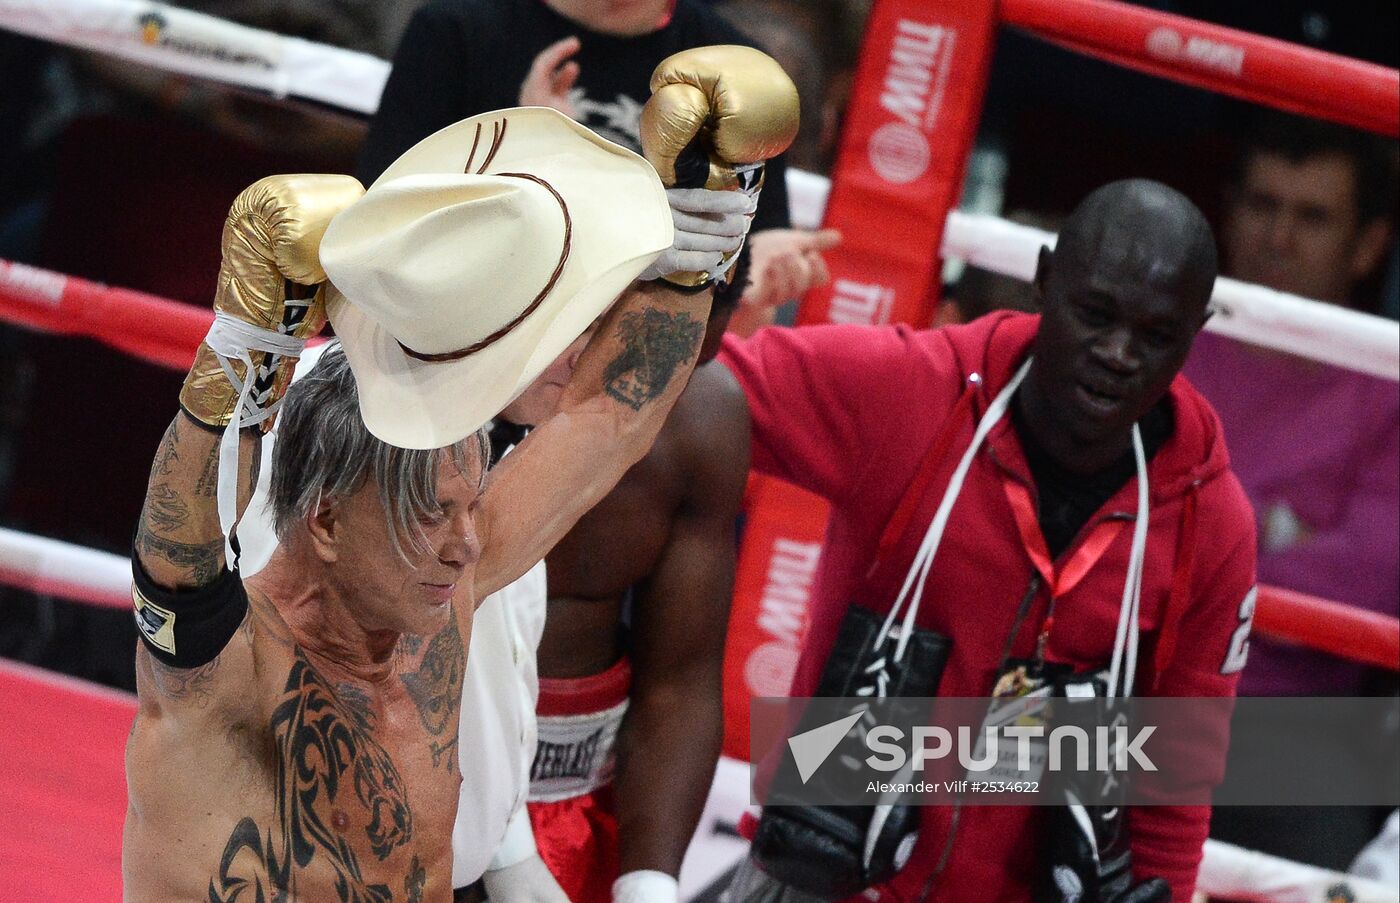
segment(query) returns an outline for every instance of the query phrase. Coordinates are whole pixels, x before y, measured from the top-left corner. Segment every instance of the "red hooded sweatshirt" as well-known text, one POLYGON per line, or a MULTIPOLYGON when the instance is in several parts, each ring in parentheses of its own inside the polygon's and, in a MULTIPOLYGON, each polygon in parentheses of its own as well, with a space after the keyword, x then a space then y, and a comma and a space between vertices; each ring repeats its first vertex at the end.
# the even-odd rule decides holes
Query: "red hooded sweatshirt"
MULTIPOLYGON (((888 612, 898 587, 867 576, 881 539, 935 442, 940 453, 899 517, 910 515, 885 553, 902 579, 983 413, 1025 358, 1040 321, 1037 316, 1003 313, 942 330, 846 326, 764 330, 746 342, 728 339, 721 356, 745 390, 752 417, 754 468, 819 493, 834 504, 793 696, 812 694, 847 606, 854 599, 879 612, 888 612)), ((1037 554, 1050 572, 1013 643, 1011 656, 1030 658, 1053 594, 1057 595, 1045 658, 1084 670, 1106 668, 1112 654, 1137 507, 1135 477, 1103 505, 1055 563, 1048 562, 1038 528, 1018 524, 1012 497, 1036 510, 1036 487, 1009 416, 993 429, 970 469, 934 561, 916 623, 953 639, 939 696, 989 697, 1019 605, 1030 583, 1037 554), (1076 554, 1093 564, 1074 580, 1076 554), (1103 541, 1112 536, 1097 559, 1084 550, 1103 541)), ((1135 695, 1232 697, 1247 646, 1255 580, 1254 516, 1229 463, 1217 415, 1183 376, 1168 390, 1176 427, 1148 464, 1149 527, 1141 597, 1141 637, 1135 695)), ((1027 901, 1040 864, 1042 808, 977 806, 929 806, 911 862, 879 894, 882 901, 917 901, 932 876, 931 901, 1027 901)), ((1161 875, 1172 885, 1174 901, 1189 901, 1208 829, 1209 807, 1134 807, 1128 815, 1134 870, 1139 879, 1161 875)), ((1219 783, 1224 763, 1199 774, 1203 787, 1219 783)))

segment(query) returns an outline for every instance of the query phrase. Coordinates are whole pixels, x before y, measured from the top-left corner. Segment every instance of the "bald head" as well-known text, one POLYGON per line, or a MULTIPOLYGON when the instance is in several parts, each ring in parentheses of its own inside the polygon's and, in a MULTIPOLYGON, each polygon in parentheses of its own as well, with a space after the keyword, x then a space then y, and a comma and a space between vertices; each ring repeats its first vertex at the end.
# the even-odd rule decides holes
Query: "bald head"
POLYGON ((1110 464, 1127 449, 1133 425, 1161 400, 1186 358, 1194 338, 1205 321, 1217 265, 1213 233, 1199 210, 1180 193, 1152 181, 1131 180, 1112 183, 1092 193, 1076 208, 1061 231, 1056 251, 1043 250, 1035 282, 1043 313, 1032 351, 1035 360, 1017 401, 1032 437, 1065 467, 1088 474, 1110 464))
POLYGON ((1053 259, 1053 269, 1065 278, 1079 280, 1098 275, 1120 281, 1131 281, 1168 291, 1205 310, 1217 273, 1217 254, 1213 231, 1200 210, 1184 195, 1160 183, 1143 179, 1115 181, 1094 191, 1075 208, 1061 230, 1053 259))

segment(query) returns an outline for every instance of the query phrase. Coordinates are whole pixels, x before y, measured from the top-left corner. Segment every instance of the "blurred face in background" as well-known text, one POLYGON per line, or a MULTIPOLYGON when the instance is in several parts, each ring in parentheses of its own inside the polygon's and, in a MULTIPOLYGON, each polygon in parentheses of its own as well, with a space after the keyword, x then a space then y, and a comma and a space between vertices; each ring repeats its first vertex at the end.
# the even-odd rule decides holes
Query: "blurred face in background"
POLYGON ((1259 152, 1246 162, 1240 183, 1230 200, 1222 235, 1227 275, 1284 292, 1346 305, 1356 284, 1375 269, 1385 252, 1390 227, 1382 217, 1363 223, 1358 212, 1356 171, 1353 161, 1342 153, 1322 153, 1295 162, 1279 154, 1259 152))
POLYGON ((544 0, 547 6, 567 18, 593 31, 616 36, 634 36, 647 34, 658 30, 674 5, 674 0, 544 0))

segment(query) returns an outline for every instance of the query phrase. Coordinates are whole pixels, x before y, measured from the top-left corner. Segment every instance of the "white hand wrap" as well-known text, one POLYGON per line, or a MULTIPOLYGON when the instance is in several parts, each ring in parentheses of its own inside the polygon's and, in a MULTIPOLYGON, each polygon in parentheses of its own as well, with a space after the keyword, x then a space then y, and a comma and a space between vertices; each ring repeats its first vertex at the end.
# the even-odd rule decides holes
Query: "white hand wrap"
POLYGON ((652 870, 640 870, 626 873, 614 882, 612 889, 613 903, 679 903, 679 886, 676 878, 663 872, 652 870))
POLYGON ((673 217, 675 235, 672 247, 662 253, 638 278, 644 282, 679 272, 706 272, 713 281, 721 278, 726 270, 726 259, 743 247, 757 204, 757 192, 723 191, 704 189, 671 188, 666 190, 673 217))
MULTIPOLYGON (((214 321, 205 339, 206 344, 215 352, 228 380, 238 393, 238 405, 221 438, 216 496, 220 525, 225 538, 225 555, 228 568, 233 568, 235 559, 229 538, 236 518, 238 469, 239 429, 260 424, 275 413, 282 399, 270 400, 271 386, 265 387, 259 395, 252 394, 255 384, 269 377, 283 356, 299 357, 306 340, 256 326, 222 312, 216 312, 214 321), (251 359, 251 351, 269 352, 262 368, 254 368, 251 359), (240 380, 231 361, 243 362, 245 377, 240 380)), ((313 302, 306 300, 286 300, 287 307, 306 306, 313 302)))

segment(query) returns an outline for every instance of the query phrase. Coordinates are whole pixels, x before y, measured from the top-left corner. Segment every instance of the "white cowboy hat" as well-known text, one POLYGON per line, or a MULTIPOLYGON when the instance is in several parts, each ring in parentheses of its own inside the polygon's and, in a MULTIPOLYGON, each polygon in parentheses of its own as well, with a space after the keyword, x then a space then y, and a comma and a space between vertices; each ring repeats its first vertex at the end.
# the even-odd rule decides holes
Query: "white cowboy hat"
POLYGON ((383 441, 405 448, 437 448, 460 441, 502 410, 577 338, 673 239, 672 219, 663 187, 652 166, 641 157, 598 136, 555 110, 530 106, 469 117, 422 140, 391 165, 361 199, 332 219, 319 249, 328 279, 327 310, 356 378, 361 412, 368 429, 383 441))

